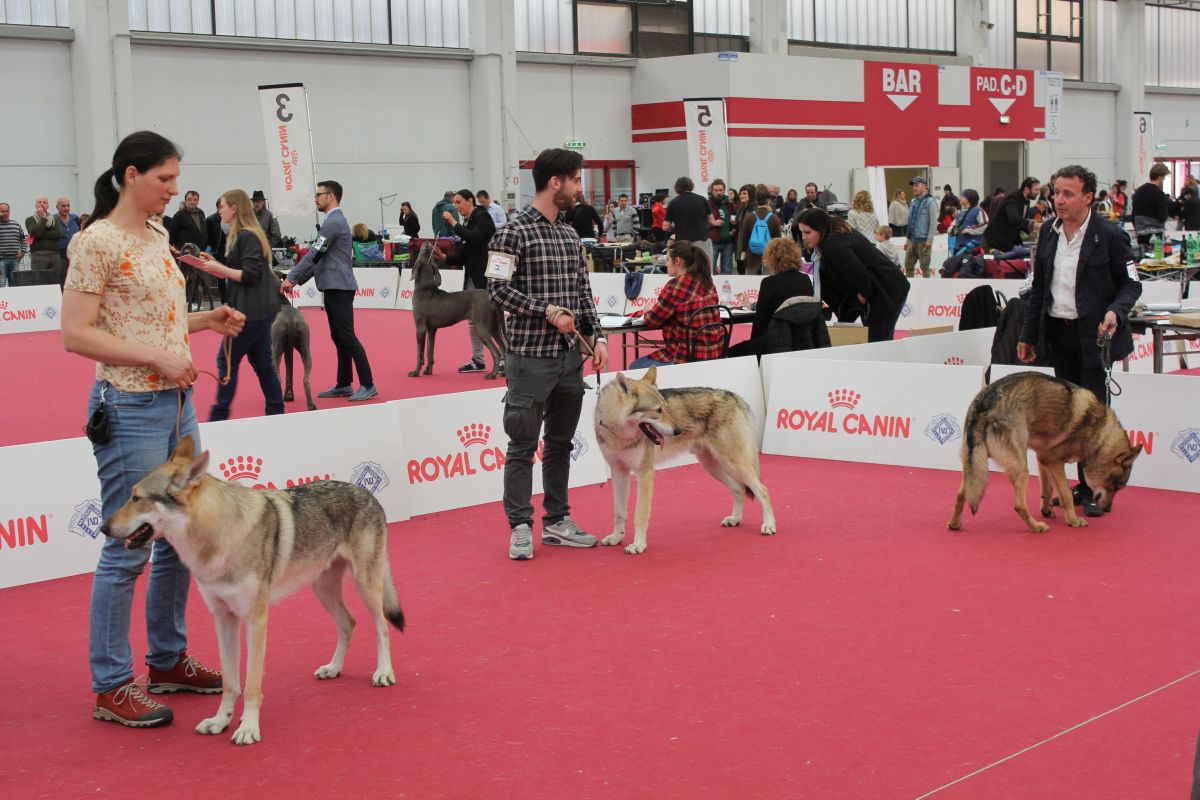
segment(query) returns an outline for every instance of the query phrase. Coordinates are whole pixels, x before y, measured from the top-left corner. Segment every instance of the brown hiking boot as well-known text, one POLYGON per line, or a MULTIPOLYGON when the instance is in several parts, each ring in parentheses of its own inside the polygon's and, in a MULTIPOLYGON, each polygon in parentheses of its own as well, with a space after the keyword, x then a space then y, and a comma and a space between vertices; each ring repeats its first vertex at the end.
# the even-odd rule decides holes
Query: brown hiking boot
POLYGON ((143 691, 140 685, 134 680, 116 689, 97 695, 93 716, 97 720, 112 721, 130 727, 151 727, 169 724, 173 719, 173 713, 170 708, 149 698, 143 691))
POLYGON ((207 668, 197 660, 185 653, 171 670, 161 671, 150 664, 149 668, 148 691, 155 694, 185 691, 206 694, 220 693, 222 689, 222 677, 220 672, 207 668))

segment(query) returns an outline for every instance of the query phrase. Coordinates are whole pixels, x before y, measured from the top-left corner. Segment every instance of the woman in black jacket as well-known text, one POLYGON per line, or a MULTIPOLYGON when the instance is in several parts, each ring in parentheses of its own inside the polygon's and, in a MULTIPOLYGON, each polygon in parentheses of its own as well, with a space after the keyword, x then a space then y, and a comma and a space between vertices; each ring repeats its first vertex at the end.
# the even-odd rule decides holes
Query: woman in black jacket
POLYGON ((862 315, 869 331, 868 342, 891 340, 909 289, 908 278, 873 244, 843 221, 818 208, 810 208, 799 215, 797 225, 806 247, 813 250, 818 289, 822 299, 844 323, 862 315))
POLYGON ((809 349, 828 345, 828 333, 824 333, 825 325, 820 315, 820 304, 813 296, 812 280, 802 271, 803 259, 799 246, 788 237, 771 240, 763 255, 763 263, 769 274, 761 281, 750 338, 729 348, 729 356, 760 355, 773 351, 768 333, 771 320, 784 302, 797 297, 813 298, 811 319, 810 323, 798 337, 793 335, 787 350, 809 349))
POLYGON ((227 363, 224 346, 217 354, 218 378, 228 377, 228 383, 218 385, 216 401, 211 410, 209 421, 228 420, 232 400, 235 394, 240 363, 243 357, 248 358, 258 378, 265 400, 265 414, 284 414, 282 391, 276 365, 272 356, 271 327, 280 304, 280 281, 270 267, 271 250, 266 234, 257 222, 252 203, 243 190, 235 189, 222 194, 218 202, 218 213, 227 242, 223 263, 206 252, 200 255, 209 274, 228 280, 228 304, 246 315, 246 324, 240 334, 232 340, 230 358, 227 363))
POLYGON ((402 226, 405 235, 411 237, 418 237, 421 225, 418 217, 414 212, 410 203, 404 200, 401 204, 399 220, 402 226))
MULTIPOLYGON (((461 264, 464 270, 464 289, 487 289, 485 274, 489 243, 496 230, 494 222, 485 207, 476 205, 474 193, 468 189, 461 189, 451 198, 461 219, 467 220, 466 226, 457 222, 449 211, 443 212, 443 218, 451 228, 451 232, 462 240, 464 244, 460 255, 447 257, 447 264, 461 264)), ((486 367, 483 355, 483 344, 477 334, 473 323, 470 323, 470 334, 472 352, 470 361, 457 370, 462 373, 484 371, 486 367)))

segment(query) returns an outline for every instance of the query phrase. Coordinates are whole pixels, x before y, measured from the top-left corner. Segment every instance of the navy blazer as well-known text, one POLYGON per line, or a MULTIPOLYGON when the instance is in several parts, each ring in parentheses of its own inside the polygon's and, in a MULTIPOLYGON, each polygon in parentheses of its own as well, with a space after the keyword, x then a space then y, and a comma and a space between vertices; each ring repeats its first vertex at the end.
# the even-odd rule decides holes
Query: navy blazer
MULTIPOLYGON (((1118 326, 1111 343, 1111 357, 1114 362, 1130 355, 1133 349, 1132 335, 1127 319, 1141 293, 1141 286, 1137 279, 1128 234, 1114 223, 1093 212, 1084 232, 1075 283, 1076 306, 1078 313, 1083 367, 1100 368, 1100 350, 1096 343, 1098 328, 1108 310, 1117 315, 1118 326)), ((1048 321, 1052 304, 1051 283, 1059 235, 1053 224, 1047 223, 1041 228, 1036 252, 1032 290, 1027 300, 1027 312, 1019 342, 1037 345, 1039 353, 1047 354, 1054 361, 1049 348, 1048 321)))

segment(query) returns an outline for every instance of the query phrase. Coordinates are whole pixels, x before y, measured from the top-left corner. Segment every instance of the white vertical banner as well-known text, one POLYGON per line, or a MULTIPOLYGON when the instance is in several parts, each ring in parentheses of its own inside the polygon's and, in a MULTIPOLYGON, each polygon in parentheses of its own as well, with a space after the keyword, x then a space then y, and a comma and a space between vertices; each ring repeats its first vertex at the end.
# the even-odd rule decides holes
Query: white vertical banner
POLYGON ((1050 141, 1062 141, 1062 113, 1063 77, 1061 73, 1055 72, 1041 72, 1045 82, 1045 113, 1044 124, 1045 140, 1050 141))
POLYGON ((266 139, 271 207, 276 216, 303 216, 314 214, 315 167, 313 159, 306 93, 302 83, 258 86, 266 139))
POLYGON ((704 196, 710 183, 717 178, 730 181, 726 117, 724 100, 720 98, 684 100, 688 151, 688 174, 696 184, 695 191, 704 196))
POLYGON ((1154 141, 1153 122, 1151 112, 1133 112, 1133 144, 1134 148, 1133 159, 1136 169, 1133 181, 1135 185, 1147 176, 1153 159, 1154 141))

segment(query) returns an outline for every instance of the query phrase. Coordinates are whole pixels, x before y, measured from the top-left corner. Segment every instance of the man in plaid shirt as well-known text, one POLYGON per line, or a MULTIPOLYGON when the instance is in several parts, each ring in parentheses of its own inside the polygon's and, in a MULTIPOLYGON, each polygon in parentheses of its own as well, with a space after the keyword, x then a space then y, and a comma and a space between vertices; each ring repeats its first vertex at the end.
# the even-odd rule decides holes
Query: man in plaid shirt
POLYGON ((496 278, 489 264, 488 288, 493 301, 509 313, 504 426, 509 439, 504 472, 504 507, 510 529, 509 558, 516 560, 532 559, 532 468, 540 430, 545 422, 542 462, 544 501, 542 544, 595 547, 597 538, 579 529, 569 516, 568 485, 571 452, 585 392, 579 334, 596 335, 591 363, 598 373, 607 365, 607 346, 602 337, 578 233, 559 216, 573 206, 575 196, 582 191, 580 175, 582 156, 567 149, 550 149, 539 154, 533 169, 536 195, 531 205, 494 234, 489 245, 490 260, 508 264, 508 278, 496 278))

